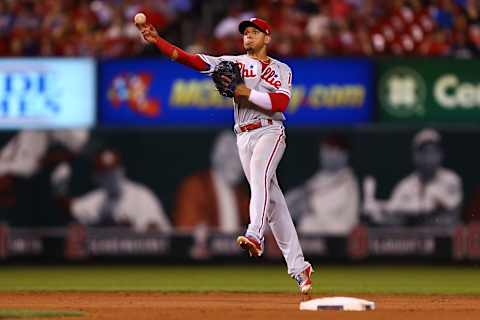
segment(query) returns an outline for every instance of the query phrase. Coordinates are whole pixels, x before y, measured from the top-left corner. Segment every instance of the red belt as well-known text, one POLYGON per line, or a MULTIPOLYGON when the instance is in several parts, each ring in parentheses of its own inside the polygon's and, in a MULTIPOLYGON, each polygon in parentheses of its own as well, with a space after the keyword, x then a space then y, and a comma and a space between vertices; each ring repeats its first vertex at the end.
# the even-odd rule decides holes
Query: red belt
POLYGON ((263 122, 261 120, 257 120, 254 122, 239 126, 239 130, 242 132, 245 132, 254 130, 264 126, 271 125, 273 124, 273 120, 271 119, 267 119, 266 122, 261 123, 263 122))

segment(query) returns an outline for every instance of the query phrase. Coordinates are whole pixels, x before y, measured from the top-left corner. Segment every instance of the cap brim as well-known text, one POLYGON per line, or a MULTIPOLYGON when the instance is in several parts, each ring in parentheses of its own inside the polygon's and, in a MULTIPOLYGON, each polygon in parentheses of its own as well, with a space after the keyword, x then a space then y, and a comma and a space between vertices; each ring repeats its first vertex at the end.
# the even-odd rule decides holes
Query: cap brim
POLYGON ((244 20, 246 21, 242 21, 239 25, 239 32, 243 35, 244 32, 247 27, 251 26, 261 31, 266 34, 266 31, 264 30, 254 23, 248 20, 244 20))

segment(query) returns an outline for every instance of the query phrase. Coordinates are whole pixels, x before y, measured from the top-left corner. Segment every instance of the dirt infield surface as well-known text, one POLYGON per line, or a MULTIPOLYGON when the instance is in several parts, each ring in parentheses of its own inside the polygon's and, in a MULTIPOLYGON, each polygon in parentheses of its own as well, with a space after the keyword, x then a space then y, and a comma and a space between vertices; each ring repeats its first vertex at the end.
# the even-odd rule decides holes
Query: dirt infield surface
POLYGON ((299 296, 292 294, 258 294, 236 293, 206 293, 202 294, 172 293, 134 293, 130 292, 106 293, 23 293, 0 293, 0 309, 19 308, 41 310, 73 310, 86 312, 84 317, 58 319, 113 319, 117 320, 168 319, 223 319, 232 320, 239 319, 246 320, 269 319, 277 320, 286 319, 364 319, 372 320, 381 319, 393 320, 400 319, 414 320, 419 319, 425 320, 480 319, 480 297, 452 295, 448 296, 436 295, 362 295, 357 297, 375 301, 377 305, 377 310, 368 312, 310 311, 299 311, 299 296))

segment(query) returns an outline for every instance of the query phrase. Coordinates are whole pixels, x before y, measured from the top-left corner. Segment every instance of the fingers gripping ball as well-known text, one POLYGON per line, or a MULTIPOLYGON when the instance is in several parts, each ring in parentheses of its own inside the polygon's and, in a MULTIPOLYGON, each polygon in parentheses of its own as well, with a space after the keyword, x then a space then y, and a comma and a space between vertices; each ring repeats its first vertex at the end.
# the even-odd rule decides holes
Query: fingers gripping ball
POLYGON ((222 96, 229 97, 234 97, 235 89, 239 84, 243 83, 243 79, 241 75, 240 70, 237 64, 231 61, 221 61, 215 68, 213 73, 212 78, 217 89, 222 96))
POLYGON ((134 18, 134 20, 135 24, 140 25, 144 25, 146 22, 146 15, 143 13, 137 13, 134 18))

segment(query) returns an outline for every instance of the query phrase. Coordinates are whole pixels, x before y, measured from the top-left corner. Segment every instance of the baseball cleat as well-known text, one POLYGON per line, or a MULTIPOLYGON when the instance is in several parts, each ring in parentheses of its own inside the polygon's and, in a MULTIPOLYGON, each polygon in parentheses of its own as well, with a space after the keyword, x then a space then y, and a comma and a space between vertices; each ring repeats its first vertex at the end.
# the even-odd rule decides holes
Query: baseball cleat
POLYGON ((312 267, 313 266, 308 266, 304 271, 297 275, 293 277, 297 283, 299 289, 301 293, 308 296, 312 288, 312 281, 311 276, 314 271, 312 267))
POLYGON ((250 256, 259 257, 263 254, 263 249, 260 243, 255 239, 251 237, 245 236, 239 236, 236 241, 239 246, 243 249, 248 251, 250 256))

